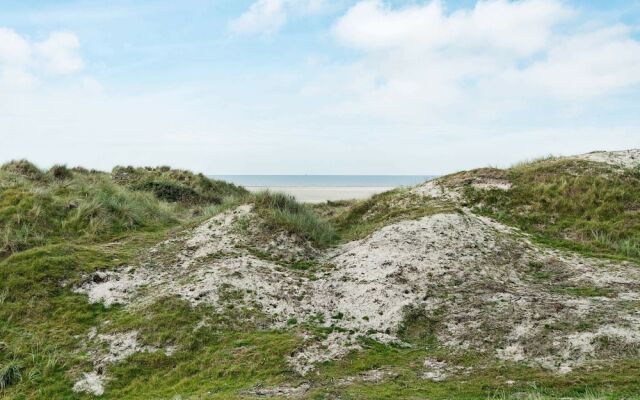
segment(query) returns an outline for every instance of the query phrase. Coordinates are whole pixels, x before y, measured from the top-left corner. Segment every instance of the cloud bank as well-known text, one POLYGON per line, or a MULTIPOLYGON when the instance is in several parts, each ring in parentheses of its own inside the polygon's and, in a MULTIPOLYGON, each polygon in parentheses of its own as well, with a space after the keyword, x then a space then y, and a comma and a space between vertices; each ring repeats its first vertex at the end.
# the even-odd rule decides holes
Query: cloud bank
MULTIPOLYGON (((600 149, 638 148, 640 116, 640 44, 637 27, 625 23, 617 6, 593 7, 574 0, 492 0, 453 2, 422 0, 255 0, 247 7, 229 0, 229 8, 193 0, 199 7, 184 7, 184 2, 168 0, 174 6, 141 24, 139 18, 100 18, 58 11, 43 23, 39 18, 31 28, 19 21, 0 31, 0 161, 23 157, 48 165, 63 162, 107 169, 117 163, 166 164, 213 173, 357 173, 442 173, 490 164, 504 165, 521 159, 549 154, 568 154, 600 149), (448 4, 465 4, 450 10, 448 4)), ((109 16, 113 7, 95 6, 109 16)), ((42 7, 31 5, 34 14, 42 7)))
POLYGON ((412 111, 418 114, 441 113, 443 109, 460 111, 475 105, 488 112, 530 106, 532 101, 584 102, 631 88, 640 83, 640 42, 632 37, 632 28, 621 24, 613 25, 587 26, 578 19, 579 12, 558 0, 525 0, 521 1, 493 0, 479 1, 474 7, 448 13, 441 1, 433 1, 395 9, 381 0, 364 0, 354 5, 336 23, 332 31, 338 42, 359 52, 362 56, 359 62, 353 65, 355 71, 350 81, 360 81, 349 103, 356 101, 366 110, 387 113, 412 111))

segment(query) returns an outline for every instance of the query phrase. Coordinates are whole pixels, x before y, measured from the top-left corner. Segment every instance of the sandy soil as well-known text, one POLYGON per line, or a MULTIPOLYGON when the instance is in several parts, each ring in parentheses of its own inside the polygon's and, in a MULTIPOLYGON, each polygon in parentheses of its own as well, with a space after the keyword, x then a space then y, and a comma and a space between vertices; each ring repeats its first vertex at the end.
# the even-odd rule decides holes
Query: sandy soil
MULTIPOLYGON (((538 365, 563 373, 590 360, 616 357, 617 347, 630 355, 640 349, 640 318, 627 305, 628 299, 640 296, 640 273, 637 266, 585 258, 536 246, 516 230, 468 212, 435 214, 416 220, 404 221, 384 227, 364 239, 344 244, 315 257, 320 263, 332 266, 316 273, 313 280, 301 272, 283 267, 272 261, 258 258, 245 250, 245 243, 258 243, 251 232, 238 230, 237 225, 249 217, 257 227, 261 223, 249 206, 245 205, 216 216, 183 236, 158 245, 157 252, 164 246, 178 244, 179 251, 175 261, 123 268, 90 276, 75 290, 88 295, 89 300, 107 305, 147 302, 158 296, 176 296, 195 304, 205 303, 223 309, 223 290, 233 289, 242 294, 241 305, 257 308, 271 315, 274 327, 284 328, 290 318, 308 322, 320 314, 326 326, 334 325, 346 331, 334 333, 323 339, 310 337, 288 361, 302 376, 313 370, 316 363, 341 357, 358 347, 358 336, 365 336, 381 342, 398 341, 397 332, 409 310, 413 309, 426 316, 439 319, 438 342, 454 351, 474 349, 504 360, 538 365), (580 297, 564 289, 590 287, 606 290, 607 296, 580 297), (578 329, 583 321, 589 321, 589 329, 578 329), (613 351, 601 343, 617 343, 613 351), (554 278, 540 280, 540 274, 554 278), (557 326, 550 332, 548 326, 557 326)), ((453 366, 444 367, 431 363, 426 379, 444 379, 458 370, 453 366)), ((289 237, 289 244, 279 244, 298 254, 298 242, 289 237)))
POLYGON ((375 194, 387 191, 393 189, 393 187, 264 187, 247 187, 247 189, 253 192, 268 190, 276 192, 283 192, 291 195, 301 202, 314 203, 321 203, 327 201, 332 201, 356 199, 362 199, 367 198, 375 194))
MULTIPOLYGON (((248 204, 215 216, 196 228, 188 229, 151 249, 148 262, 88 275, 76 291, 87 295, 89 302, 134 307, 164 296, 175 296, 196 305, 203 303, 222 310, 229 301, 267 313, 274 328, 286 329, 289 319, 340 328, 327 336, 303 335, 303 345, 288 358, 289 364, 302 376, 312 371, 317 363, 340 358, 359 348, 362 336, 383 343, 403 344, 399 329, 406 323, 427 324, 439 345, 453 352, 473 351, 485 354, 487 358, 538 366, 563 374, 591 362, 639 356, 640 352, 640 315, 633 304, 640 298, 640 270, 636 264, 583 257, 577 254, 538 246, 525 233, 476 214, 461 205, 460 186, 436 180, 416 186, 412 191, 430 198, 436 205, 444 202, 458 205, 458 209, 387 225, 364 238, 325 250, 317 249, 297 236, 263 229, 264 223, 248 204), (312 275, 287 267, 259 254, 277 255, 282 260, 314 259, 321 267, 312 275), (242 295, 228 300, 225 294, 230 289, 242 295)), ((92 334, 87 346, 96 369, 84 373, 74 389, 99 394, 104 377, 104 366, 118 361, 134 352, 163 350, 137 344, 135 331, 124 336, 92 334)), ((387 188, 282 188, 308 202, 357 196, 355 190, 368 191, 367 196, 387 188)), ((468 373, 468 369, 436 359, 426 359, 422 368, 423 379, 439 381, 468 373)), ((510 190, 510 183, 495 170, 485 170, 482 176, 459 176, 459 181, 481 189, 510 190)), ((636 165, 636 151, 590 154, 583 157, 624 167, 636 165)), ((255 395, 296 395, 307 390, 304 386, 256 390, 255 395)))
POLYGON ((600 162, 624 168, 632 168, 640 166, 640 149, 628 149, 630 150, 614 151, 609 152, 603 151, 598 151, 576 156, 574 158, 597 162, 600 162))

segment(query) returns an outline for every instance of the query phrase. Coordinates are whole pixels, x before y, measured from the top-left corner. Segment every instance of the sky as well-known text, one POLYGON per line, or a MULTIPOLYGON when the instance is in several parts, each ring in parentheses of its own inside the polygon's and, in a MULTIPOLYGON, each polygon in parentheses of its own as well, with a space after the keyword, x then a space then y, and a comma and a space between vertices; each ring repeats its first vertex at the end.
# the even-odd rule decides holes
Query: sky
POLYGON ((432 0, 181 0, 125 1, 1 0, 0 5, 0 162, 24 157, 45 168, 56 163, 107 170, 116 165, 168 165, 213 174, 440 174, 477 167, 502 166, 537 157, 640 147, 640 0, 579 1, 561 0, 432 0))

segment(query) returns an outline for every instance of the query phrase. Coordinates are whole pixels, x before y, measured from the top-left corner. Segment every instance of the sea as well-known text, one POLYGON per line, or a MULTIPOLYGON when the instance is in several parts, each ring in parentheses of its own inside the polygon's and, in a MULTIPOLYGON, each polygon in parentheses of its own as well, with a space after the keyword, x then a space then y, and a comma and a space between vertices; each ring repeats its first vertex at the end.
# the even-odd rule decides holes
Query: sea
POLYGON ((431 175, 215 175, 211 178, 223 180, 247 187, 359 187, 395 187, 415 185, 435 177, 431 175))
POLYGON ((281 192, 291 195, 301 202, 312 203, 322 203, 327 201, 356 200, 365 199, 373 195, 399 187, 415 185, 434 178, 430 175, 215 175, 211 178, 228 181, 246 187, 249 191, 256 192, 267 190, 275 192, 281 192))

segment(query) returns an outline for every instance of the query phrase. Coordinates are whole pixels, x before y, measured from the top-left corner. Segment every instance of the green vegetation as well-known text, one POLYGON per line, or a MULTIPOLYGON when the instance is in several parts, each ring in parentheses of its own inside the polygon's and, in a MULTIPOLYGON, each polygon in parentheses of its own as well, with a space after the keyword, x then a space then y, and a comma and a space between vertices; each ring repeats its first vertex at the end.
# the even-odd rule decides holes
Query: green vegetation
POLYGON ((407 188, 401 188, 375 195, 368 199, 356 202, 348 207, 344 202, 336 204, 340 211, 332 215, 327 209, 327 205, 318 206, 321 213, 327 214, 331 222, 336 226, 339 233, 344 241, 360 239, 383 227, 403 220, 418 219, 428 215, 455 210, 449 205, 436 203, 424 196, 412 193, 407 188))
POLYGON ((513 184, 511 190, 476 190, 467 185, 465 192, 467 203, 473 206, 481 213, 508 224, 518 227, 524 231, 533 234, 536 239, 551 246, 565 248, 593 255, 636 260, 640 260, 640 169, 619 170, 604 164, 570 159, 545 159, 515 166, 507 171, 508 180, 513 184))
POLYGON ((574 296, 587 297, 607 297, 613 295, 613 292, 609 289, 604 288, 586 287, 570 287, 566 288, 562 288, 557 290, 562 293, 566 293, 574 296))
POLYGON ((249 194, 245 189, 223 181, 212 180, 201 174, 195 174, 189 171, 172 169, 168 167, 146 168, 129 167, 115 167, 111 174, 114 181, 133 190, 153 193, 158 199, 170 202, 178 202, 191 205, 200 204, 219 204, 227 197, 239 197, 249 194))
MULTIPOLYGON (((100 335, 137 331, 139 344, 150 349, 109 366, 104 399, 182 398, 187 399, 249 399, 248 391, 271 386, 309 384, 307 399, 463 399, 640 398, 640 368, 636 357, 560 375, 537 368, 492 360, 470 351, 453 353, 439 345, 436 334, 441 325, 439 312, 407 307, 399 335, 411 348, 361 339, 362 351, 353 351, 341 360, 320 364, 318 371, 303 378, 293 372, 286 359, 301 347, 300 331, 327 336, 335 327, 313 326, 324 322, 321 314, 315 322, 289 318, 284 329, 269 328, 269 317, 254 309, 237 305, 244 293, 231 289, 221 292, 222 307, 194 306, 174 298, 161 298, 137 308, 89 304, 85 296, 72 291, 89 274, 144 262, 151 246, 174 235, 179 230, 245 202, 254 203, 256 212, 270 230, 290 232, 321 247, 364 237, 387 224, 452 210, 456 207, 398 189, 358 202, 331 202, 315 206, 300 204, 289 196, 266 192, 250 195, 244 189, 185 171, 157 168, 116 167, 111 174, 57 165, 45 172, 25 160, 0 166, 0 399, 93 398, 71 391, 75 380, 94 366, 84 356, 89 331, 96 326, 100 335), (441 383, 422 378, 425 357, 464 368, 441 383), (376 369, 388 374, 377 380, 363 380, 360 374, 376 369), (165 349, 176 349, 169 357, 165 349)), ((514 184, 510 191, 466 189, 465 199, 483 213, 532 233, 542 242, 591 254, 640 260, 640 171, 617 172, 599 164, 551 159, 513 167, 502 177, 514 184)), ((557 288, 557 292, 586 297, 612 295, 607 289, 576 286, 557 288)), ((530 278, 542 282, 553 280, 556 273, 552 265, 530 264, 530 278)), ((295 260, 281 264, 304 275, 323 268, 316 260, 295 260)), ((615 341, 599 342, 599 351, 620 352, 615 341)), ((238 230, 250 231, 252 219, 238 221, 238 230)), ((329 324, 349 317, 340 312, 327 319, 329 324)))
POLYGON ((74 353, 78 345, 77 335, 86 335, 86 331, 97 323, 98 315, 104 311, 102 306, 88 304, 83 296, 75 294, 68 288, 62 287, 61 282, 77 282, 82 272, 105 268, 127 260, 127 251, 107 253, 92 246, 49 245, 15 254, 0 262, 0 291, 6 294, 0 312, 0 340, 3 344, 3 349, 0 353, 0 366, 15 362, 22 367, 20 376, 15 376, 8 388, 15 398, 52 398, 70 396, 71 383, 66 376, 69 365, 83 365, 74 353))
POLYGON ((437 328, 440 321, 439 315, 442 312, 427 313, 424 309, 412 307, 406 307, 404 311, 404 319, 399 329, 399 336, 403 341, 417 345, 432 347, 437 343, 436 334, 437 328))
POLYGON ((265 192, 256 193, 252 198, 257 211, 265 220, 268 225, 275 229, 284 229, 290 233, 309 240, 321 247, 325 247, 337 242, 338 237, 334 229, 330 223, 322 219, 315 213, 311 207, 298 202, 291 196, 284 194, 265 191, 265 192))
POLYGON ((367 400, 400 399, 527 399, 535 400, 550 399, 637 399, 640 392, 637 377, 640 372, 636 363, 632 360, 622 361, 614 365, 602 365, 600 369, 588 371, 580 370, 564 375, 554 374, 537 369, 508 363, 498 363, 491 365, 478 365, 480 357, 472 354, 460 357, 453 357, 437 350, 411 349, 402 349, 371 343, 366 346, 364 351, 352 354, 339 362, 327 364, 320 372, 326 382, 324 387, 316 388, 306 397, 310 399, 329 399, 333 398, 367 400), (455 365, 471 366, 470 372, 451 377, 442 382, 434 382, 420 377, 420 365, 426 356, 455 365), (392 374, 382 382, 359 382, 340 388, 333 388, 330 383, 340 378, 369 370, 380 366, 392 374))
POLYGON ((6 366, 0 368, 0 391, 4 390, 4 389, 13 384, 18 382, 21 378, 20 367, 18 363, 14 362, 8 362, 6 366))
POLYGON ((92 396, 75 394, 70 390, 81 371, 90 371, 93 367, 77 352, 91 327, 104 326, 108 333, 137 331, 140 345, 158 347, 160 351, 144 352, 131 357, 125 362, 108 367, 113 380, 108 383, 108 394, 103 398, 157 398, 176 392, 188 395, 224 399, 236 396, 239 389, 248 388, 261 384, 275 384, 291 375, 284 356, 294 350, 298 340, 291 333, 262 329, 264 317, 254 311, 235 308, 220 312, 204 307, 192 307, 184 302, 173 299, 162 299, 135 312, 122 308, 88 304, 85 297, 70 290, 88 272, 111 268, 134 261, 149 245, 163 239, 161 234, 136 233, 130 239, 105 248, 99 245, 84 246, 54 245, 28 250, 11 256, 0 262, 0 291, 3 295, 0 311, 0 376, 3 385, 0 392, 1 398, 88 398, 92 396), (161 349, 175 345, 179 350, 169 358, 161 349), (196 328, 202 322, 206 324, 200 329, 196 328))
POLYGON ((36 246, 71 240, 87 243, 117 237, 128 232, 140 230, 151 231, 170 227, 208 210, 211 205, 222 204, 227 197, 246 195, 245 190, 223 182, 209 180, 204 176, 162 168, 153 169, 115 168, 113 175, 95 171, 91 172, 82 169, 70 170, 64 166, 54 166, 46 173, 27 161, 22 160, 8 163, 0 167, 0 256, 10 254, 36 246), (180 202, 188 204, 174 204, 180 202))

